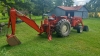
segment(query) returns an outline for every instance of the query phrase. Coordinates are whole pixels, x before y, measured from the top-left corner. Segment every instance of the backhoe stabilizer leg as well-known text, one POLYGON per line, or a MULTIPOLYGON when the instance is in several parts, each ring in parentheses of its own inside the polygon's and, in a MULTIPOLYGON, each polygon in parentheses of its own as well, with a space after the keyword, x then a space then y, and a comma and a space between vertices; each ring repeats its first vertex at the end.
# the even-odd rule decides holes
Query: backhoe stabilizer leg
POLYGON ((11 46, 13 46, 21 44, 20 40, 14 35, 6 35, 8 44, 11 46))

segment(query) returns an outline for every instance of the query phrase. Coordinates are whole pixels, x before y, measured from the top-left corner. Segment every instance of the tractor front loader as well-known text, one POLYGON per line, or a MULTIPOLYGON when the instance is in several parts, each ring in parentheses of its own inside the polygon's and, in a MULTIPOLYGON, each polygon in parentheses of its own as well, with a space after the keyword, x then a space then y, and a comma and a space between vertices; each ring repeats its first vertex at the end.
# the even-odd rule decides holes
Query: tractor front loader
POLYGON ((72 26, 75 30, 76 28, 78 33, 82 32, 82 30, 87 31, 88 31, 88 26, 84 26, 82 22, 82 18, 78 17, 75 17, 71 18, 71 19, 66 16, 58 16, 58 17, 54 15, 51 16, 47 18, 44 18, 43 22, 42 20, 41 22, 41 26, 40 27, 36 24, 34 20, 32 20, 26 16, 15 9, 13 8, 11 8, 10 12, 10 16, 8 24, 8 28, 11 26, 12 33, 10 34, 5 35, 7 36, 7 41, 10 46, 14 46, 20 44, 21 43, 19 39, 15 36, 16 20, 17 16, 19 18, 24 22, 37 31, 39 34, 40 35, 45 32, 47 34, 48 40, 52 40, 52 35, 55 31, 56 32, 58 36, 63 37, 68 36, 70 32, 72 26))

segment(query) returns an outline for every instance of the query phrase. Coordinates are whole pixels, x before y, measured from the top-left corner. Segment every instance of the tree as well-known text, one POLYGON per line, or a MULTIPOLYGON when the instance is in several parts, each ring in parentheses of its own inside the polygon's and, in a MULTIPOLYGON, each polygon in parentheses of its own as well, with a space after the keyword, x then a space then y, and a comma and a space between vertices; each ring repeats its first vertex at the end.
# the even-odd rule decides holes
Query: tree
POLYGON ((64 0, 64 5, 67 6, 73 6, 73 2, 74 4, 73 0, 64 0))
POLYGON ((63 5, 63 1, 65 0, 55 0, 54 3, 55 1, 55 6, 62 6, 63 5))
MULTIPOLYGON (((72 6, 73 5, 73 1, 72 0, 0 0, 0 11, 4 10, 5 7, 8 7, 9 8, 13 7, 16 8, 17 10, 27 10, 28 12, 33 12, 33 14, 35 14, 35 15, 42 15, 43 13, 46 13, 48 11, 52 10, 54 7, 56 7, 56 6, 61 6, 64 5, 64 6, 72 6), (1 10, 1 8, 3 9, 1 10), (2 6, 1 5, 2 5, 2 6), (2 7, 3 7, 3 8, 2 7)), ((8 10, 9 11, 9 10, 8 10)))
POLYGON ((72 1, 74 0, 54 0, 55 6, 63 6, 61 5, 66 6, 72 6, 74 2, 72 1))
POLYGON ((52 5, 53 7, 52 3, 53 5, 52 0, 33 0, 31 1, 35 4, 34 13, 34 14, 39 15, 43 15, 41 14, 45 13, 53 8, 52 5))
POLYGON ((97 11, 98 13, 100 10, 100 5, 99 7, 100 3, 100 0, 91 0, 90 2, 85 5, 89 10, 91 12, 95 12, 94 17, 98 17, 97 11))
MULTIPOLYGON (((34 3, 31 2, 31 0, 0 0, 0 5, 3 5, 0 7, 1 10, 0 11, 4 11, 5 6, 6 8, 8 8, 8 12, 9 12, 9 10, 12 7, 16 8, 17 10, 27 10, 29 12, 29 11, 32 11, 34 7, 34 3), (1 8, 2 8, 2 9, 1 8)), ((2 12, 3 14, 5 14, 2 12)))
POLYGON ((7 7, 9 7, 14 4, 13 0, 7 1, 9 0, 0 0, 0 11, 4 17, 7 9, 7 7))

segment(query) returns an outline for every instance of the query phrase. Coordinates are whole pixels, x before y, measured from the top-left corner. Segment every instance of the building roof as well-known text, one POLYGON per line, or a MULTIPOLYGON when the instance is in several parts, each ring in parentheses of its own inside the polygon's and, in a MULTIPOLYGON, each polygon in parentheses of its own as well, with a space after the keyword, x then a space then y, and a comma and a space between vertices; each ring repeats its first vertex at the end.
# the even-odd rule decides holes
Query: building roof
POLYGON ((58 6, 58 8, 60 8, 64 10, 78 10, 84 6, 75 6, 71 7, 63 6, 58 6))

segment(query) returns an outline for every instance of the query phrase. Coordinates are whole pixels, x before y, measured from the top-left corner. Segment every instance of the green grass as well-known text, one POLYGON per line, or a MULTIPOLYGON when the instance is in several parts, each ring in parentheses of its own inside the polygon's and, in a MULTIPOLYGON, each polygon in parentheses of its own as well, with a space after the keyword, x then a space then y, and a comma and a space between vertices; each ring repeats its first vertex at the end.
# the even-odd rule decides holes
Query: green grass
MULTIPOLYGON (((72 29, 70 35, 68 37, 62 38, 56 38, 58 37, 54 34, 53 33, 53 37, 52 41, 48 41, 46 34, 42 34, 42 36, 38 36, 37 34, 39 33, 37 32, 26 24, 25 23, 21 23, 16 25, 16 35, 18 38, 19 40, 20 38, 21 43, 20 45, 14 46, 12 47, 7 45, 6 38, 6 36, 0 36, 0 56, 100 56, 100 19, 90 18, 89 19, 85 19, 83 20, 84 24, 89 26, 89 32, 76 33, 76 32, 77 31, 72 29)), ((36 22, 39 26, 40 24, 40 20, 36 20, 36 22)), ((9 32, 10 34, 10 31, 9 32)))

